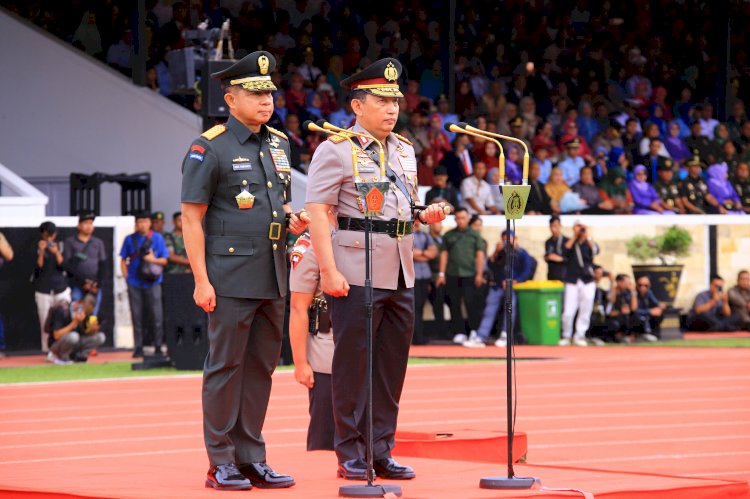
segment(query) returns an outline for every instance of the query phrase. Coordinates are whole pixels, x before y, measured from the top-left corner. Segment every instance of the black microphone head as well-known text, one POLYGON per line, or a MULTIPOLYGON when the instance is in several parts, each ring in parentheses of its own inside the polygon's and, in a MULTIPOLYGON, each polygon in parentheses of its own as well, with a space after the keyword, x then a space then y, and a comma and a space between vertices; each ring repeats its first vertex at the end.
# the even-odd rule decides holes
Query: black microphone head
POLYGON ((447 121, 444 125, 444 129, 449 132, 452 132, 451 127, 452 125, 453 127, 454 123, 448 122, 447 121))
POLYGON ((314 125, 315 124, 314 122, 310 120, 306 120, 302 125, 302 129, 312 131, 310 128, 310 125, 314 125))
POLYGON ((314 123, 322 128, 325 128, 326 120, 324 119, 321 119, 314 123))
POLYGON ((467 123, 463 122, 458 122, 460 123, 456 123, 456 126, 463 129, 467 129, 465 128, 469 125, 467 123))

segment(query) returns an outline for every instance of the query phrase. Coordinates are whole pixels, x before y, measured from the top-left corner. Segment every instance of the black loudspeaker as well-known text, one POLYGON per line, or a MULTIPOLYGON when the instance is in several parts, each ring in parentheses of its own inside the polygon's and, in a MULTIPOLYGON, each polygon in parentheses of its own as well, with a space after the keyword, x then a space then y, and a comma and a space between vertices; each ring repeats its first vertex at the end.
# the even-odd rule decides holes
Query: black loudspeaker
POLYGON ((224 93, 221 88, 221 81, 210 77, 211 74, 224 70, 232 65, 237 61, 231 60, 218 60, 214 61, 209 61, 208 68, 208 72, 207 112, 209 117, 229 117, 229 110, 224 100, 224 93))
POLYGON ((194 289, 194 280, 192 274, 165 274, 162 284, 164 323, 169 356, 178 370, 202 370, 208 351, 207 324, 207 314, 202 309, 195 305, 192 294, 194 289))

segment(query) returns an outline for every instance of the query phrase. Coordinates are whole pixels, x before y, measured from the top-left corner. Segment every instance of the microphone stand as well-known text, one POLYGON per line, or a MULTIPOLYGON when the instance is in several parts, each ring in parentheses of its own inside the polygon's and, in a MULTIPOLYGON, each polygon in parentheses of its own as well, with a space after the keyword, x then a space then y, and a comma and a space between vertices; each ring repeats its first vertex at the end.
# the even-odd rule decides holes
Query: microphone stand
POLYGON ((506 257, 505 268, 506 273, 505 302, 506 356, 506 395, 507 427, 508 442, 507 449, 507 477, 485 477, 480 479, 480 488, 489 489, 528 489, 542 482, 537 478, 515 476, 513 465, 514 415, 513 410, 513 344, 514 340, 512 314, 514 250, 512 246, 511 233, 511 220, 517 220, 522 218, 524 214, 531 187, 528 183, 528 171, 529 159, 528 150, 523 142, 515 137, 502 136, 471 127, 464 123, 454 124, 446 124, 446 129, 471 135, 476 135, 486 138, 503 138, 523 144, 525 151, 521 185, 513 185, 505 182, 504 173, 504 168, 501 167, 500 183, 497 187, 502 191, 505 208, 506 228, 508 236, 505 252, 506 257))

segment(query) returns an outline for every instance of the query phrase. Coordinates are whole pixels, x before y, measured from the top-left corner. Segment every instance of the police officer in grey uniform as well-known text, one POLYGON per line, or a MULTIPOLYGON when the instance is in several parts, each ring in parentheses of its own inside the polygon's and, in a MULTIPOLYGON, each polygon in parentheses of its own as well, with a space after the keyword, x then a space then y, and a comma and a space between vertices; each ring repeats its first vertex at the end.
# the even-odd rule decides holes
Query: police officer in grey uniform
MULTIPOLYGON (((350 101, 357 120, 352 130, 368 134, 383 143, 391 186, 385 197, 384 215, 373 217, 372 251, 373 273, 373 356, 374 469, 377 477, 408 480, 416 475, 411 468, 400 464, 391 458, 400 399, 414 324, 413 216, 425 224, 444 220, 443 203, 435 204, 420 212, 413 209, 413 200, 417 198, 417 165, 413 147, 406 139, 392 132, 398 117, 400 91, 398 81, 402 68, 398 60, 386 58, 372 64, 360 72, 342 81, 342 86, 351 90, 350 101)), ((335 346, 332 369, 335 433, 334 444, 339 464, 337 474, 345 479, 366 480, 365 443, 366 371, 364 218, 361 199, 354 183, 351 144, 339 135, 325 141, 316 149, 309 168, 306 205, 311 217, 311 236, 320 267, 322 290, 332 297, 330 304, 335 346), (327 215, 331 207, 337 211, 338 230, 331 237, 327 215)), ((372 139, 354 137, 360 176, 368 180, 378 177, 379 146, 372 139)))
POLYGON ((307 450, 334 450, 334 428, 331 386, 331 370, 334 347, 333 336, 327 302, 320 286, 320 272, 316 256, 309 235, 305 232, 297 240, 290 256, 291 268, 289 286, 291 295, 290 306, 289 333, 295 368, 295 380, 309 389, 309 410, 310 418, 307 437, 307 450))
POLYGON ((286 229, 301 234, 309 220, 304 212, 293 213, 290 204, 290 152, 287 136, 265 125, 274 111, 271 91, 276 90, 270 75, 276 64, 271 53, 258 50, 228 68, 211 76, 222 81, 230 117, 226 123, 209 129, 193 142, 183 162, 182 203, 184 241, 195 279, 194 301, 209 314, 208 330, 209 350, 204 367, 203 392, 204 438, 210 464, 205 487, 228 490, 244 490, 252 487, 279 488, 295 485, 292 477, 274 472, 266 463, 265 444, 261 433, 271 389, 271 377, 280 354, 287 282, 287 266, 285 252, 286 229))

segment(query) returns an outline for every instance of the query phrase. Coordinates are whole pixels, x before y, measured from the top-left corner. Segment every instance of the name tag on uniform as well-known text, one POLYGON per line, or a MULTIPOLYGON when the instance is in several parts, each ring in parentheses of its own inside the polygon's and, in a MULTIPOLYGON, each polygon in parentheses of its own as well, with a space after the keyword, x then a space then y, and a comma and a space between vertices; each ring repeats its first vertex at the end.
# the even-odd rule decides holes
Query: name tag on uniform
POLYGON ((412 156, 408 156, 404 157, 400 156, 399 161, 402 168, 405 172, 417 172, 417 166, 416 159, 412 156))
POLYGON ((252 170, 252 165, 249 161, 244 163, 235 163, 232 165, 233 171, 248 171, 252 170))
POLYGON ((270 151, 271 157, 277 172, 280 171, 286 172, 290 171, 290 163, 283 149, 271 148, 270 151))

